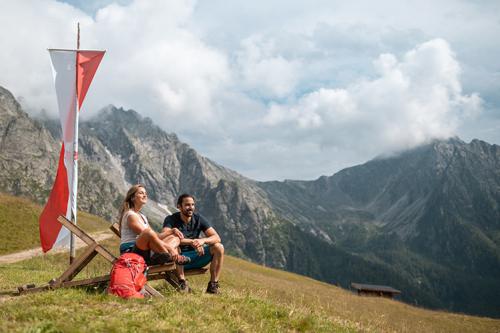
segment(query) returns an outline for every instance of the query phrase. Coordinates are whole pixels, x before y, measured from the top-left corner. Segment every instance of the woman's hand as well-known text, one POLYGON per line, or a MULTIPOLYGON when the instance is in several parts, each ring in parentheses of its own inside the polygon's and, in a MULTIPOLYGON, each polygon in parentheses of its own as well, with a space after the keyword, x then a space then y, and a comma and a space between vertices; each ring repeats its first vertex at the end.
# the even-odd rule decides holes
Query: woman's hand
POLYGON ((178 237, 178 238, 182 240, 184 237, 183 233, 178 229, 177 228, 173 228, 172 230, 174 235, 178 237))
POLYGON ((176 262, 178 257, 178 252, 173 248, 169 246, 165 246, 167 247, 167 251, 170 255, 173 262, 176 262))

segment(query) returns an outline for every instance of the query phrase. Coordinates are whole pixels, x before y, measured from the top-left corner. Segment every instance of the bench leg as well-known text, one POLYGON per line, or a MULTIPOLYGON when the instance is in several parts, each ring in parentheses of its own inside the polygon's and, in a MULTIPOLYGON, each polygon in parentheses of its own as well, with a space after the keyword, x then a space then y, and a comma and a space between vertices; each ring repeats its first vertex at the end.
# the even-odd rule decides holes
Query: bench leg
POLYGON ((175 273, 173 272, 166 272, 164 278, 166 281, 168 283, 174 288, 178 291, 180 290, 180 286, 178 282, 178 279, 175 273))

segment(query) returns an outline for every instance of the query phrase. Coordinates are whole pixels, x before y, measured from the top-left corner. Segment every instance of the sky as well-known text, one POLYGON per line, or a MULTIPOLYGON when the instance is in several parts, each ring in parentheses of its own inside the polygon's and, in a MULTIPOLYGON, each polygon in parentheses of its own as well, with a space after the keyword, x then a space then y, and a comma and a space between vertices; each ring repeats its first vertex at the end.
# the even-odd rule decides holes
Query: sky
POLYGON ((434 140, 457 136, 467 142, 475 138, 500 145, 500 2, 479 0, 397 1, 278 0, 272 1, 110 0, 0 0, 0 85, 10 90, 20 101, 27 112, 36 114, 43 110, 54 118, 58 114, 48 48, 76 48, 76 22, 81 22, 81 49, 103 49, 107 51, 85 100, 81 114, 83 119, 94 116, 107 104, 135 110, 169 133, 173 133, 205 156, 254 180, 314 179, 369 160, 381 155, 393 154, 434 140))

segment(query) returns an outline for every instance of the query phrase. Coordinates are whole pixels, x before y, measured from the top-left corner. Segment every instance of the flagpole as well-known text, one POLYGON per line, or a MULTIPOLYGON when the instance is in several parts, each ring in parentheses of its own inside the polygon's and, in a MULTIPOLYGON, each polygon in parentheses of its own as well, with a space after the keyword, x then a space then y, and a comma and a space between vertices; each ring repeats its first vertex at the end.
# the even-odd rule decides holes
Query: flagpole
MULTIPOLYGON (((70 199, 71 201, 72 223, 76 225, 77 223, 77 199, 78 177, 78 132, 79 114, 78 91, 78 51, 80 47, 80 26, 78 21, 77 26, 77 51, 75 65, 75 88, 76 92, 75 109, 74 127, 73 150, 73 164, 72 183, 72 187, 70 199)), ((74 261, 76 256, 75 237, 74 233, 71 232, 70 239, 70 265, 74 261)))

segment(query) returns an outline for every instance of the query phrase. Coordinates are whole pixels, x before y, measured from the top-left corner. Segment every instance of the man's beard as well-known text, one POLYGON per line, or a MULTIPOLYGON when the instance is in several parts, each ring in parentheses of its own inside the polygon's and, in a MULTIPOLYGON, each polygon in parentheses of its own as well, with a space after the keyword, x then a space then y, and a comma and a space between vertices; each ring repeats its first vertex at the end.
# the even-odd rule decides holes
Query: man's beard
POLYGON ((183 215, 187 217, 193 216, 191 215, 195 212, 192 210, 187 210, 181 213, 183 214, 183 215))

